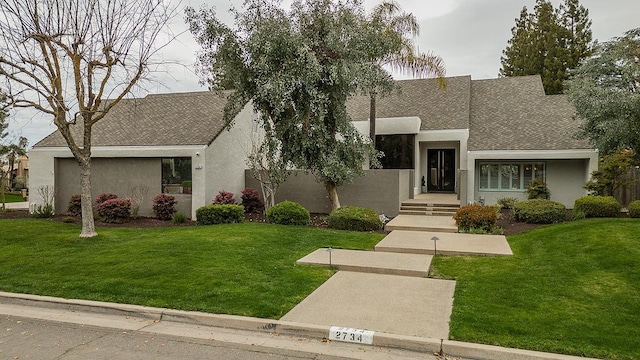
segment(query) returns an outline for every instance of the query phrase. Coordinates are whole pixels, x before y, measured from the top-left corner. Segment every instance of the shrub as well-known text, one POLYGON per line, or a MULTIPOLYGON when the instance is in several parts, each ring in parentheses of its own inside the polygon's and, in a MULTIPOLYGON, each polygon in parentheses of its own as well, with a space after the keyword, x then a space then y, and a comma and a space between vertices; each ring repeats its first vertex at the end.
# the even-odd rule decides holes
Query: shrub
POLYGON ((34 209, 32 215, 33 217, 40 218, 49 218, 53 216, 54 212, 53 205, 49 203, 47 203, 43 205, 37 205, 34 209))
POLYGON ((601 217, 619 217, 621 206, 615 198, 611 196, 584 196, 575 200, 574 207, 574 212, 582 212, 586 218, 601 217))
POLYGON ((502 197, 497 200, 497 204, 503 209, 512 209, 514 206, 518 201, 518 199, 514 197, 502 197))
POLYGON ((103 202, 98 205, 96 210, 97 214, 101 217, 103 222, 110 223, 120 223, 129 218, 131 209, 131 200, 126 198, 118 198, 114 199, 110 199, 103 202))
POLYGON ((79 194, 75 194, 77 195, 72 195, 69 201, 67 211, 69 215, 73 216, 77 216, 81 215, 81 195, 79 194))
POLYGON ((483 230, 487 232, 490 232, 497 227, 497 223, 498 215, 494 207, 477 204, 473 204, 471 205, 463 206, 457 210, 453 217, 459 230, 465 232, 469 232, 472 228, 475 231, 483 230))
POLYGON ((234 205, 238 203, 237 202, 234 197, 233 193, 222 190, 215 196, 213 200, 213 204, 221 205, 226 204, 230 204, 234 205))
POLYGON ((62 220, 63 223, 75 223, 75 219, 74 217, 66 216, 68 217, 64 217, 62 220))
POLYGON ((212 205, 204 206, 197 209, 196 212, 197 225, 210 225, 214 224, 237 223, 244 221, 244 210, 241 205, 233 204, 214 204, 212 205))
POLYGON ((182 212, 177 212, 173 214, 172 218, 172 222, 175 224, 182 224, 186 223, 187 219, 188 219, 187 215, 182 212))
POLYGON ((191 188, 192 186, 192 181, 190 180, 186 180, 181 183, 181 187, 186 188, 191 188))
POLYGON ((242 204, 246 213, 261 213, 264 208, 264 204, 260 197, 258 191, 252 188, 245 188, 242 192, 241 200, 242 198, 242 204))
POLYGON ((174 196, 169 195, 162 193, 156 196, 153 200, 153 210, 156 217, 161 220, 171 220, 173 215, 176 211, 175 205, 177 202, 174 196))
POLYGON ((532 199, 519 202, 515 205, 513 210, 515 220, 530 223, 534 223, 547 224, 563 222, 566 218, 566 207, 561 203, 545 199, 532 199))
POLYGON ((528 199, 550 199, 550 192, 545 182, 538 178, 534 178, 528 185, 527 187, 528 199))
POLYGON ((96 196, 95 201, 97 205, 99 205, 104 202, 108 200, 115 199, 117 199, 117 195, 116 195, 112 193, 103 193, 96 196))
POLYGON ((636 200, 631 202, 628 207, 629 212, 629 216, 632 218, 640 218, 640 200, 636 200))
POLYGON ((328 226, 335 229, 359 231, 376 231, 381 229, 383 225, 378 214, 375 210, 366 208, 350 206, 344 206, 333 211, 329 214, 328 221, 328 226))
POLYGON ((310 213, 303 207, 297 203, 289 201, 284 201, 271 207, 267 212, 267 221, 274 224, 291 225, 310 225, 310 213))

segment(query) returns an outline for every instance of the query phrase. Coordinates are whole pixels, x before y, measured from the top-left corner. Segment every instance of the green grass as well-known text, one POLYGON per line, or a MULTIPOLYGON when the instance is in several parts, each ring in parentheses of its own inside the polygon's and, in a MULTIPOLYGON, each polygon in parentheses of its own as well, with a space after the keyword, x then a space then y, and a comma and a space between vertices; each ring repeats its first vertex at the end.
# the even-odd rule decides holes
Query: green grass
MULTIPOLYGON (((25 201, 23 197, 21 195, 17 194, 5 194, 5 203, 22 202, 24 202, 25 201)), ((2 201, 2 199, 0 195, 0 204, 2 201)))
POLYGON ((507 238, 515 256, 500 258, 478 257, 436 257, 431 271, 434 276, 457 280, 450 334, 452 339, 534 350, 610 359, 640 359, 640 219, 591 219, 544 227, 507 238))
POLYGON ((170 227, 147 229, 123 228, 100 228, 98 238, 80 239, 78 226, 44 220, 26 219, 5 220, 0 220, 0 290, 4 291, 113 302, 269 318, 281 317, 331 276, 333 271, 326 268, 295 265, 296 260, 321 247, 371 249, 382 238, 384 234, 336 231, 313 228, 250 223, 192 227, 170 227))

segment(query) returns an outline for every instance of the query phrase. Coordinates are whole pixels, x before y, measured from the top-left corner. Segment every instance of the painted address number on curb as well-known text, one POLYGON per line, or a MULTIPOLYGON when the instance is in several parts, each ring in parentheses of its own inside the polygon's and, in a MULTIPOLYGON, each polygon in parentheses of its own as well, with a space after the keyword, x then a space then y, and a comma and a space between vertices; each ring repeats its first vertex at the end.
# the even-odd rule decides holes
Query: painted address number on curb
POLYGON ((367 344, 371 345, 373 342, 374 331, 342 327, 333 326, 330 328, 330 332, 329 336, 330 340, 335 340, 347 342, 367 344))

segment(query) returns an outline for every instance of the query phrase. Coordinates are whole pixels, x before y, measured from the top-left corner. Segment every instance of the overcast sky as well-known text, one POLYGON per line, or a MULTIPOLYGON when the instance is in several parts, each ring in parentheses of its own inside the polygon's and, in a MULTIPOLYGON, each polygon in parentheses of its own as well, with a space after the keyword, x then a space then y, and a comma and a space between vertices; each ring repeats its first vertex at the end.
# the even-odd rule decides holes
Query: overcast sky
MULTIPOLYGON (((447 70, 447 76, 471 75, 472 79, 497 78, 500 67, 500 57, 511 36, 511 30, 523 6, 533 9, 536 0, 396 0, 406 12, 411 12, 420 20, 421 32, 415 43, 421 52, 430 51, 443 57, 447 70)), ((198 46, 194 41, 183 21, 184 16, 181 12, 170 27, 173 34, 180 34, 177 39, 164 49, 161 54, 162 59, 179 62, 184 66, 172 66, 155 74, 156 82, 144 84, 143 88, 137 89, 134 95, 140 97, 152 93, 203 91, 192 68, 198 46)), ((640 26, 640 0, 581 0, 581 4, 589 9, 594 39, 602 42, 621 35, 626 31, 640 26)), ((34 115, 22 110, 12 112, 10 129, 13 136, 26 136, 32 145, 56 129, 50 118, 34 115)), ((200 8, 202 4, 215 7, 220 19, 228 23, 233 20, 227 11, 233 6, 240 9, 244 0, 182 0, 180 7, 189 6, 200 8)), ((369 10, 382 0, 364 0, 365 7, 369 10)), ((552 0, 553 6, 558 6, 563 0, 552 0)), ((291 4, 290 0, 284 2, 284 6, 291 4)), ((395 78, 404 78, 400 74, 395 78)))

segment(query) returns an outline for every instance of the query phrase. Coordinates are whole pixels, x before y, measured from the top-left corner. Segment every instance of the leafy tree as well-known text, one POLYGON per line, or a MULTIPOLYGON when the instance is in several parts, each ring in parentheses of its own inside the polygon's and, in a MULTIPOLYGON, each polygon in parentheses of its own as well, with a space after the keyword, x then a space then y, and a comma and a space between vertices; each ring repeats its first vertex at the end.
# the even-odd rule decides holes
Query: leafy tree
POLYGON ((234 118, 249 101, 260 118, 266 136, 277 139, 282 163, 310 171, 325 185, 333 209, 340 206, 337 187, 363 173, 362 166, 367 157, 376 158, 376 154, 369 141, 361 136, 351 123, 346 111, 346 101, 350 95, 370 91, 372 84, 385 84, 392 86, 393 79, 382 67, 366 60, 382 58, 386 54, 384 47, 374 46, 379 39, 366 17, 359 1, 303 0, 294 1, 289 12, 281 9, 277 0, 247 0, 244 12, 235 11, 236 19, 234 30, 217 19, 213 10, 202 9, 198 12, 191 8, 186 9, 186 18, 196 39, 203 49, 199 56, 197 69, 212 89, 218 90, 230 87, 236 90, 228 97, 224 117, 230 126, 234 118))
POLYGON ((2 0, 0 4, 0 75, 6 78, 10 86, 8 95, 9 103, 17 108, 28 107, 50 116, 80 167, 80 177, 82 204, 82 237, 96 237, 91 200, 91 166, 92 126, 99 121, 131 91, 138 81, 145 78, 149 72, 150 59, 157 51, 156 40, 175 12, 160 0, 113 0, 109 1, 91 0, 2 0), (105 101, 106 96, 112 100, 105 101))
POLYGON ((5 109, 6 96, 4 94, 0 94, 0 104, 4 104, 0 108, 0 196, 2 204, 2 210, 5 211, 5 189, 8 188, 13 189, 12 178, 16 157, 26 154, 27 140, 25 137, 20 137, 17 143, 12 143, 7 140, 9 134, 6 130, 8 126, 7 117, 7 113, 5 109))
POLYGON ((627 32, 622 36, 601 44, 596 51, 596 55, 585 62, 575 70, 573 78, 568 82, 568 96, 570 101, 576 108, 578 116, 585 121, 578 135, 589 140, 604 155, 612 154, 621 149, 630 149, 635 151, 636 157, 640 146, 640 28, 627 32))
POLYGON ((567 0, 556 10, 549 0, 537 0, 533 13, 529 13, 524 6, 512 30, 512 37, 509 41, 501 59, 502 67, 500 71, 500 76, 519 76, 540 74, 546 94, 558 94, 563 92, 564 82, 568 77, 568 71, 574 68, 584 59, 591 55, 593 51, 592 33, 590 29, 591 21, 588 16, 588 10, 579 4, 579 0, 567 0))
POLYGON ((599 169, 592 172, 590 180, 586 183, 585 187, 592 195, 609 196, 613 196, 615 192, 618 188, 626 186, 632 183, 633 179, 627 176, 629 169, 635 164, 634 161, 635 154, 633 150, 624 149, 602 157, 599 162, 599 169))
MULTIPOLYGON (((378 41, 372 45, 380 48, 372 53, 373 57, 369 61, 376 65, 389 66, 394 70, 409 73, 415 77, 435 76, 439 79, 440 87, 446 86, 444 78, 446 71, 442 58, 429 52, 425 53, 418 53, 413 42, 413 38, 419 35, 419 23, 413 14, 403 12, 398 4, 392 1, 385 1, 375 7, 370 17, 370 27, 377 33, 378 41)), ((370 138, 375 148, 376 116, 376 101, 377 95, 387 95, 392 89, 386 79, 381 83, 373 83, 369 92, 370 100, 370 114, 369 118, 370 128, 370 138)))

